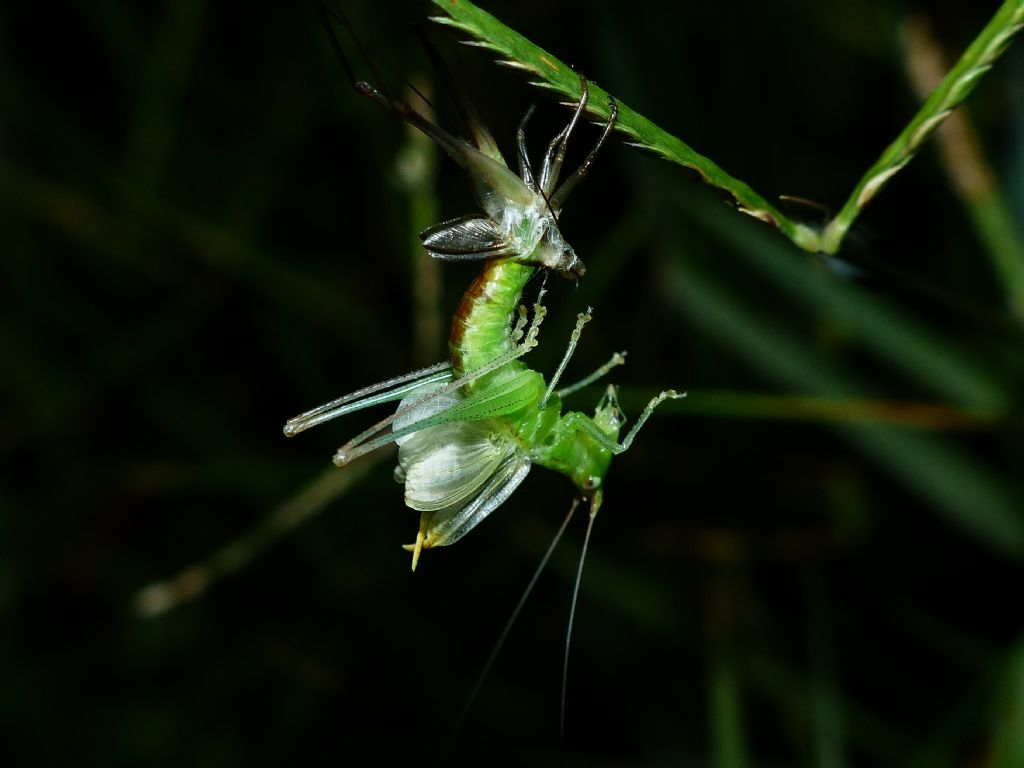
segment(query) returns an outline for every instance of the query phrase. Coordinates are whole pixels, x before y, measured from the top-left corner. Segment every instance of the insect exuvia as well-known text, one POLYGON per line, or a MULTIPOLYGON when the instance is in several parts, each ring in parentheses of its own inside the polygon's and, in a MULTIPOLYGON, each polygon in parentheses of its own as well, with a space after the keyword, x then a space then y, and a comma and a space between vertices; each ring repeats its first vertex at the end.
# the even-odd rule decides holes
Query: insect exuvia
POLYGON ((579 412, 561 413, 561 397, 592 382, 623 361, 622 353, 579 383, 557 391, 556 387, 591 312, 581 313, 562 361, 550 382, 519 360, 535 346, 545 311, 542 288, 530 316, 519 301, 525 286, 539 268, 577 279, 585 273, 584 265, 561 235, 556 222, 563 202, 583 177, 615 124, 615 105, 596 145, 576 171, 558 185, 567 142, 588 104, 587 82, 581 77, 581 94, 569 124, 550 141, 538 175, 529 165, 524 130, 533 110, 527 112, 517 131, 518 176, 510 170, 487 129, 466 109, 473 144, 451 135, 402 102, 395 101, 367 82, 356 80, 332 31, 331 40, 356 90, 388 108, 435 140, 469 175, 484 215, 471 215, 437 224, 420 234, 429 255, 443 260, 485 260, 483 270, 467 289, 451 322, 449 361, 359 390, 289 420, 283 431, 290 436, 344 414, 389 401, 401 400, 396 412, 346 443, 333 457, 338 467, 393 441, 400 446, 395 478, 404 484, 406 505, 422 513, 415 543, 408 545, 414 570, 423 549, 455 543, 504 502, 520 484, 535 463, 570 477, 579 496, 589 501, 592 517, 602 504, 604 479, 613 455, 626 451, 656 406, 668 398, 681 397, 669 389, 651 400, 623 441, 617 440, 624 421, 613 386, 608 387, 592 417, 579 412))

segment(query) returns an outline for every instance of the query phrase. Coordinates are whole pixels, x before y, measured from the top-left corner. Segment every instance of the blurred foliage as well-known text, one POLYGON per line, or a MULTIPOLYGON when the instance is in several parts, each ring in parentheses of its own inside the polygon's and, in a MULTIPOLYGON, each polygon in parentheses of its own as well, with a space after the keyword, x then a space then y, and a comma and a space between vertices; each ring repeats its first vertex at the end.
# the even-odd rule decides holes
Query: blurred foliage
MULTIPOLYGON (((596 307, 573 364, 585 372, 619 348, 631 354, 614 376, 632 416, 655 388, 687 388, 689 399, 663 408, 613 467, 582 585, 569 678, 567 743, 558 745, 560 650, 582 524, 571 527, 453 745, 453 722, 496 635, 571 500, 565 479, 537 469, 494 517, 453 548, 428 552, 414 577, 400 548, 417 528, 385 461, 352 483, 324 479, 333 449, 372 420, 354 415, 289 442, 279 427, 299 410, 421 364, 431 298, 412 237, 425 217, 467 214, 474 206, 459 170, 445 160, 411 186, 409 131, 347 88, 311 7, 284 3, 6 4, 0 13, 0 388, 0 547, 0 720, 6 764, 277 765, 301 762, 614 765, 1015 766, 1024 764, 1024 627, 1019 606, 1024 579, 1024 330, 1008 309, 991 250, 1016 247, 1024 219, 1024 49, 1013 47, 966 103, 1011 226, 988 227, 960 198, 938 153, 928 147, 870 206, 837 262, 799 252, 768 228, 733 212, 673 168, 622 146, 610 146, 564 211, 563 232, 590 267, 578 289, 548 282, 550 315, 530 365, 552 371, 579 310, 596 307), (210 587, 200 598, 149 620, 134 613, 135 592, 255 530, 261 556, 210 587), (291 534, 276 541, 264 519, 275 512, 291 534)), ((998 4, 856 0, 608 5, 494 1, 487 9, 766 195, 793 194, 833 208, 916 110, 899 31, 923 12, 951 59, 968 44, 998 4)), ((432 75, 412 29, 426 8, 345 5, 394 87, 432 75)), ((458 70, 503 146, 537 91, 467 48, 458 70)), ((437 312, 449 317, 474 267, 443 264, 437 312)), ((529 136, 537 152, 568 113, 543 99, 529 136)), ((806 204, 792 212, 817 226, 822 214, 806 204)), ((582 411, 599 393, 575 396, 582 411)))

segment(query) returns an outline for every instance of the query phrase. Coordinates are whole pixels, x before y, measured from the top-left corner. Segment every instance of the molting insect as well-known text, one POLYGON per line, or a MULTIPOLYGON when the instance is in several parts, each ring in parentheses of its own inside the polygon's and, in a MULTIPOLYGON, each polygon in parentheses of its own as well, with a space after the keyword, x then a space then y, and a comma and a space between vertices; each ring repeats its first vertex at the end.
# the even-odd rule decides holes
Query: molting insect
POLYGON ((577 412, 560 413, 562 397, 594 381, 624 361, 621 353, 576 385, 555 390, 591 311, 580 314, 564 356, 550 383, 519 360, 535 346, 545 313, 542 287, 530 315, 519 302, 524 288, 537 270, 552 271, 577 280, 586 268, 558 230, 557 219, 563 203, 588 170, 615 124, 615 106, 600 138, 582 164, 560 186, 558 182, 568 141, 587 107, 587 80, 580 78, 581 94, 570 122, 550 142, 537 175, 529 162, 524 131, 534 109, 528 111, 517 129, 518 176, 510 170, 491 135, 465 104, 462 109, 474 143, 449 134, 403 102, 395 101, 367 82, 357 80, 328 24, 337 55, 357 91, 389 109, 433 139, 468 173, 484 215, 463 216, 428 228, 420 236, 429 255, 442 260, 484 260, 484 268, 465 293, 451 323, 449 361, 359 390, 287 421, 284 432, 290 436, 344 414, 386 402, 401 400, 396 412, 346 443, 335 454, 334 463, 341 467, 368 452, 393 442, 400 446, 395 478, 404 484, 406 505, 422 513, 415 543, 408 545, 414 570, 423 549, 455 543, 510 497, 535 463, 570 477, 580 497, 589 500, 592 518, 602 504, 604 479, 613 455, 626 451, 656 406, 668 398, 681 397, 670 389, 653 398, 621 443, 618 439, 624 421, 613 386, 609 386, 592 416, 577 412))

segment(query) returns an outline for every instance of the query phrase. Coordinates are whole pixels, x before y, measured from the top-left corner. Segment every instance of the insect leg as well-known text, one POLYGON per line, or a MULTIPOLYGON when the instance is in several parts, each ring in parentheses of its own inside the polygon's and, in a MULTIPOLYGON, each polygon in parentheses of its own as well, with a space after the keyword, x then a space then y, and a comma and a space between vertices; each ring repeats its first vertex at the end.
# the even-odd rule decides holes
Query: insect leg
POLYGON ((374 60, 365 49, 360 39, 355 34, 351 24, 346 16, 338 9, 331 8, 320 2, 317 7, 317 12, 322 26, 327 34, 335 55, 349 82, 355 86, 359 81, 355 74, 354 68, 346 55, 331 25, 331 18, 345 28, 362 52, 377 82, 382 82, 374 64, 374 60))
POLYGON ((611 359, 590 374, 584 378, 568 386, 558 390, 556 394, 561 398, 563 398, 585 387, 607 375, 612 369, 625 363, 626 351, 614 353, 611 359))
POLYGON ((589 307, 585 313, 579 313, 577 322, 575 328, 571 334, 569 343, 565 353, 549 384, 544 396, 539 405, 540 410, 545 408, 552 393, 576 347, 580 338, 583 326, 592 319, 591 311, 593 309, 589 307))
POLYGON ((424 29, 417 25, 416 29, 417 35, 438 75, 438 79, 450 96, 463 131, 472 138, 476 149, 488 156, 497 159, 501 157, 500 150, 490 132, 483 123, 462 86, 462 80, 455 76, 449 63, 424 29))
POLYGON ((551 206, 558 211, 565 201, 581 180, 585 178, 598 152, 605 143, 617 120, 618 114, 618 107, 614 100, 609 96, 609 104, 610 116, 597 142, 583 162, 571 176, 567 178, 551 197, 551 206))
MULTIPOLYGON (((443 129, 415 110, 410 104, 392 97, 383 89, 357 77, 354 68, 345 53, 331 23, 331 19, 344 27, 362 51, 370 66, 373 77, 383 83, 373 64, 373 58, 365 49, 360 39, 355 35, 349 22, 337 9, 328 8, 321 3, 317 9, 335 54, 347 78, 357 93, 370 99, 397 115, 432 139, 464 169, 469 170, 472 163, 480 164, 474 153, 494 161, 493 157, 481 152, 443 129)), ((488 133, 483 129, 475 135, 489 152, 494 139, 487 145, 488 133)), ((490 170, 499 176, 498 181, 508 183, 501 175, 500 171, 490 170)), ((515 175, 508 171, 509 176, 515 175)))
MULTIPOLYGON (((336 466, 343 466, 362 455, 391 442, 398 436, 395 432, 374 437, 398 419, 433 399, 457 390, 464 386, 524 355, 538 345, 537 338, 540 326, 546 314, 546 308, 539 303, 534 305, 534 315, 523 342, 486 364, 467 373, 462 377, 444 385, 426 395, 422 398, 400 409, 363 432, 338 449, 333 460, 336 466)), ((406 427, 407 433, 415 430, 406 427)))
POLYGON ((513 344, 517 346, 524 336, 527 319, 527 315, 526 306, 519 304, 516 322, 510 334, 513 344))
POLYGON ((622 441, 620 450, 613 450, 614 453, 621 453, 628 449, 632 443, 636 435, 653 412, 655 408, 667 399, 678 399, 686 397, 686 392, 678 393, 673 390, 665 390, 651 400, 644 409, 637 421, 627 434, 626 438, 622 441))
POLYGON ((284 434, 289 437, 342 415, 382 403, 401 399, 417 388, 431 382, 452 380, 451 363, 444 362, 366 387, 312 409, 287 421, 284 427, 284 434))
MULTIPOLYGON (((588 90, 587 81, 584 75, 580 74, 580 80, 581 96, 575 111, 568 125, 552 139, 545 155, 541 171, 540 186, 545 197, 550 195, 557 181, 564 158, 569 137, 574 129, 587 105, 588 99, 588 90)), ((553 206, 556 211, 558 206, 553 206)))
MULTIPOLYGON (((569 413, 564 418, 569 420, 569 427, 585 432, 604 448, 616 455, 620 454, 629 449, 636 435, 651 415, 657 406, 667 399, 676 399, 685 397, 687 393, 678 393, 673 390, 665 390, 651 400, 625 438, 620 442, 610 439, 597 425, 591 418, 579 413, 569 413)), ((609 385, 607 397, 614 397, 614 387, 609 385)))
POLYGON ((517 129, 517 151, 520 173, 522 179, 530 189, 536 190, 536 184, 534 180, 531 166, 529 161, 525 138, 525 129, 536 108, 536 104, 532 104, 527 111, 521 121, 517 129))

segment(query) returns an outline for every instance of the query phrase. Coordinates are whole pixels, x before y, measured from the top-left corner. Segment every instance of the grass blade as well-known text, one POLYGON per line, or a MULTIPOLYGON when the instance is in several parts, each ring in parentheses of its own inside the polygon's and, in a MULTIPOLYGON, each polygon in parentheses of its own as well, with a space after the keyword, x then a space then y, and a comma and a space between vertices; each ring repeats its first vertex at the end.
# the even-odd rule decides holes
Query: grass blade
MULTIPOLYGON (((1002 6, 900 134, 859 181, 838 215, 832 220, 821 234, 809 227, 790 220, 761 195, 680 140, 616 99, 620 110, 616 130, 628 136, 634 145, 652 152, 695 173, 700 180, 724 193, 737 210, 775 227, 802 249, 835 254, 857 216, 886 183, 911 160, 922 144, 965 98, 1024 26, 1024 0, 1005 0, 1002 6)), ((434 17, 437 22, 454 27, 475 39, 470 43, 494 53, 499 63, 528 73, 534 85, 557 92, 573 103, 580 97, 579 75, 563 62, 466 0, 433 0, 445 15, 434 17)), ((590 101, 587 112, 599 122, 609 118, 609 94, 594 83, 589 85, 590 101)))

